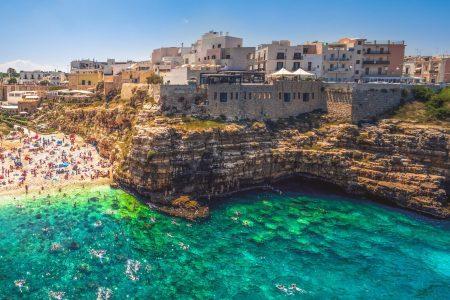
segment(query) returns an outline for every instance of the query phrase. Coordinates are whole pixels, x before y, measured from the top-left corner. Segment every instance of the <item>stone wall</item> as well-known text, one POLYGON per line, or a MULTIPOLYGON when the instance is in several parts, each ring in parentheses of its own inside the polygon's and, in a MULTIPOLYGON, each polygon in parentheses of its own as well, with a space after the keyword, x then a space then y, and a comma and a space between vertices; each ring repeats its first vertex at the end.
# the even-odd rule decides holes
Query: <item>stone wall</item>
POLYGON ((317 81, 278 81, 272 84, 217 84, 209 85, 207 89, 208 101, 206 109, 210 116, 217 117, 224 116, 228 119, 252 119, 250 120, 276 119, 292 117, 317 110, 321 110, 326 111, 326 99, 322 87, 322 83, 317 81))
POLYGON ((138 89, 147 91, 149 89, 149 85, 147 84, 126 83, 125 83, 123 84, 122 85, 121 94, 121 98, 127 100, 129 100, 131 97, 138 89))
POLYGON ((363 84, 349 83, 345 84, 341 83, 336 84, 326 84, 325 93, 327 100, 327 104, 328 112, 333 116, 340 119, 356 123, 362 120, 375 118, 392 110, 412 98, 412 85, 394 84, 363 84))

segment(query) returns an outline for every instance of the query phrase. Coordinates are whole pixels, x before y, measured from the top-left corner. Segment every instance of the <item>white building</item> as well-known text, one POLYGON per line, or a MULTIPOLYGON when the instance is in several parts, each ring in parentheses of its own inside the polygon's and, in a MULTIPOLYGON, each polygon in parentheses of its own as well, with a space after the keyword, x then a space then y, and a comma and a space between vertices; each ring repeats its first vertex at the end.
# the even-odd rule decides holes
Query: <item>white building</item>
POLYGON ((39 98, 37 92, 35 91, 12 91, 7 94, 7 101, 8 105, 18 105, 18 103, 20 100, 27 99, 35 99, 39 98))
POLYGON ((46 72, 38 70, 34 70, 36 71, 20 71, 19 78, 19 83, 22 84, 37 84, 41 81, 45 79, 44 78, 48 76, 50 72, 46 72))
POLYGON ((257 71, 262 71, 271 74, 284 68, 290 71, 295 71, 300 68, 314 73, 319 76, 321 75, 322 63, 322 59, 320 53, 320 43, 291 46, 291 42, 287 40, 281 40, 279 41, 272 41, 272 43, 259 45, 256 49, 254 57, 254 63, 251 69, 257 71))
POLYGON ((243 47, 243 39, 241 38, 229 36, 228 33, 210 31, 210 32, 203 34, 201 38, 192 45, 188 53, 183 54, 183 63, 193 65, 215 65, 237 70, 248 70, 251 65, 251 56, 256 48, 252 47, 243 47))

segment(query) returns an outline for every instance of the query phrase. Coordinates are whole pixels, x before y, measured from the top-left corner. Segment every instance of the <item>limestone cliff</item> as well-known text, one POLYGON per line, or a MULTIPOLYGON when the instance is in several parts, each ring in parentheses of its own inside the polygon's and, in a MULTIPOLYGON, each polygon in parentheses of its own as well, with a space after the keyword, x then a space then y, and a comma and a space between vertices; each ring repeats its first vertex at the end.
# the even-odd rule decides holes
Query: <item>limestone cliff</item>
POLYGON ((377 125, 360 128, 354 125, 322 125, 318 122, 296 122, 270 129, 263 123, 240 125, 233 124, 214 128, 197 130, 185 129, 181 120, 160 118, 137 128, 131 142, 130 150, 115 173, 115 179, 122 185, 132 189, 154 201, 163 203, 185 193, 195 198, 222 195, 254 186, 268 184, 282 178, 298 175, 316 178, 339 186, 353 194, 363 194, 443 219, 449 216, 449 172, 450 166, 448 158, 450 146, 449 131, 441 128, 423 127, 386 120, 377 125))
POLYGON ((68 108, 56 110, 45 116, 49 127, 80 134, 98 145, 101 154, 115 161, 114 179, 121 185, 138 193, 150 201, 168 204, 182 195, 187 195, 194 199, 226 194, 252 187, 266 185, 285 177, 304 176, 311 177, 340 186, 352 194, 359 194, 382 200, 440 218, 449 217, 450 133, 447 127, 426 126, 389 120, 382 121, 375 125, 360 127, 348 124, 331 124, 322 116, 312 115, 273 124, 265 124, 260 122, 239 124, 204 121, 192 122, 188 119, 161 117, 150 102, 131 110, 128 105, 68 108))

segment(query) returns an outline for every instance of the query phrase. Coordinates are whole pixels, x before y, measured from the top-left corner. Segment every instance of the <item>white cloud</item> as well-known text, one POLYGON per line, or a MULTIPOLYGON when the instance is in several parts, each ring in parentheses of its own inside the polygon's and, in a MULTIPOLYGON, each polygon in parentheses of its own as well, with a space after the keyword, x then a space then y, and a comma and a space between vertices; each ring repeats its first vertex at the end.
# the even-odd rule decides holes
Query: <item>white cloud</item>
POLYGON ((188 24, 189 23, 189 19, 185 18, 182 19, 183 23, 188 24))
POLYGON ((18 59, 18 60, 11 61, 2 63, 0 63, 0 72, 5 72, 9 67, 13 68, 17 71, 32 71, 37 70, 50 71, 55 70, 55 66, 42 65, 35 63, 31 61, 27 60, 18 59))

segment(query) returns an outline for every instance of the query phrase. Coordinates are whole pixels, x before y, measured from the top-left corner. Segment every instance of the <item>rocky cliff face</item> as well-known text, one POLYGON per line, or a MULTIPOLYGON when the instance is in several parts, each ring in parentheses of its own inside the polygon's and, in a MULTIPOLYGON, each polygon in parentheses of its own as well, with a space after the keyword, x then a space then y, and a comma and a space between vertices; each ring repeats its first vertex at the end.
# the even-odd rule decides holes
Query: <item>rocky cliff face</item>
MULTIPOLYGON (((185 195, 195 199, 223 195, 256 186, 264 186, 283 178, 297 176, 307 176, 340 186, 352 194, 365 195, 440 218, 449 218, 450 170, 449 154, 450 146, 450 129, 441 127, 423 126, 391 120, 385 120, 376 125, 363 127, 347 124, 332 125, 320 116, 311 116, 274 125, 261 123, 237 124, 203 123, 207 126, 192 126, 181 118, 160 117, 151 102, 132 109, 128 105, 57 109, 45 116, 49 127, 80 134, 98 145, 101 155, 115 161, 114 179, 121 185, 137 192, 153 202, 173 204, 173 200, 185 195)), ((177 214, 182 214, 180 207, 176 207, 177 214)), ((190 214, 197 214, 199 210, 195 208, 190 214)))
POLYGON ((182 120, 161 118, 136 125, 129 150, 114 175, 117 182, 156 202, 167 203, 180 195, 189 195, 194 198, 221 195, 260 185, 266 185, 279 179, 298 175, 316 178, 339 186, 353 194, 362 194, 440 218, 449 217, 449 162, 450 136, 448 130, 434 127, 423 127, 386 120, 377 125, 360 128, 350 124, 328 125, 317 122, 295 122, 288 125, 270 129, 263 123, 240 125, 233 124, 210 129, 184 130, 182 120))

